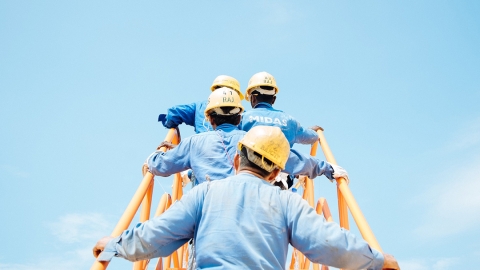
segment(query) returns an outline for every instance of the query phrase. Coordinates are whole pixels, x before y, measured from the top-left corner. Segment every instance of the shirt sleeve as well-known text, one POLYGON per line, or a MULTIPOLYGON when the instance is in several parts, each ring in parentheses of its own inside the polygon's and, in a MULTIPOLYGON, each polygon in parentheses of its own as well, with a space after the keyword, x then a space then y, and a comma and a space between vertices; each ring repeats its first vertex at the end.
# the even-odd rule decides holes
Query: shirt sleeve
POLYGON ((316 213, 303 199, 290 193, 286 193, 285 196, 289 196, 288 203, 285 207, 287 214, 288 231, 291 244, 313 262, 344 269, 361 269, 378 270, 382 269, 384 261, 383 254, 371 248, 363 239, 355 237, 351 232, 340 227, 337 223, 331 222, 326 222, 324 218, 316 213))
POLYGON ((151 172, 155 175, 166 177, 171 175, 191 168, 190 161, 190 149, 192 142, 192 136, 183 140, 174 148, 168 151, 155 153, 150 156, 147 161, 150 172, 151 172))
POLYGON ((243 112, 240 122, 238 126, 239 129, 242 130, 243 130, 244 123, 245 117, 245 112, 243 112))
POLYGON ((113 256, 123 258, 131 261, 135 261, 167 256, 187 242, 190 239, 194 237, 195 225, 198 221, 198 217, 202 208, 204 195, 206 191, 205 185, 199 185, 183 196, 182 199, 173 204, 165 213, 153 219, 143 223, 139 223, 134 227, 123 232, 120 236, 113 239, 107 244, 104 250, 97 259, 100 261, 110 261, 113 256))
POLYGON ((285 168, 283 171, 289 174, 298 175, 306 175, 310 178, 313 179, 318 176, 324 175, 330 180, 334 179, 333 176, 333 169, 327 162, 319 160, 313 157, 304 155, 294 149, 291 149, 285 168))
POLYGON ((295 143, 304 144, 311 144, 315 143, 318 139, 318 137, 317 133, 313 130, 308 128, 308 129, 303 128, 300 124, 300 123, 296 121, 297 126, 296 130, 295 139, 295 143))
POLYGON ((195 126, 195 116, 197 103, 191 103, 191 104, 173 106, 173 107, 169 108, 167 113, 166 118, 164 125, 167 128, 174 128, 183 123, 187 124, 185 125, 195 126))

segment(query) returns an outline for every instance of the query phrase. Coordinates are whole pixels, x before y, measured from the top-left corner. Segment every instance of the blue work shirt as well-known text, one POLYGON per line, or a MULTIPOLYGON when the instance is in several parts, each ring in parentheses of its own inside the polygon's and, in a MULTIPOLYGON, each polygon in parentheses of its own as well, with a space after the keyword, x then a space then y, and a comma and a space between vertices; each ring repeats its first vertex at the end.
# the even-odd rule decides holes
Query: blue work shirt
POLYGON ((244 136, 245 132, 240 130, 236 126, 229 124, 221 124, 216 130, 205 132, 191 136, 182 140, 178 146, 166 152, 160 152, 150 157, 148 161, 149 170, 155 175, 166 176, 189 169, 193 170, 196 180, 196 184, 204 182, 207 177, 211 180, 223 179, 230 175, 234 175, 233 160, 236 152, 238 141, 244 136))
POLYGON ((259 125, 268 126, 275 126, 281 128, 291 147, 296 143, 305 144, 314 144, 318 139, 318 135, 313 129, 305 129, 291 116, 280 110, 274 109, 270 103, 261 102, 256 105, 254 109, 244 112, 242 116, 242 120, 239 126, 240 130, 248 131, 255 126, 259 125))
POLYGON ((204 112, 207 105, 207 100, 199 102, 195 102, 190 104, 173 106, 174 107, 169 108, 167 113, 166 118, 162 123, 166 128, 175 128, 179 125, 183 123, 194 127, 196 134, 200 133, 213 130, 211 124, 205 119, 204 112))
POLYGON ((335 222, 328 222, 295 193, 284 191, 249 173, 241 173, 221 181, 205 183, 195 187, 163 214, 149 221, 139 224, 110 241, 98 258, 99 261, 110 261, 114 255, 132 261, 168 256, 193 237, 195 241, 195 256, 197 269, 285 269, 289 243, 304 254, 310 261, 345 269, 382 269, 384 261, 382 253, 370 248, 364 240, 341 228, 335 222))
MULTIPOLYGON (((207 177, 211 180, 218 180, 234 175, 233 160, 236 153, 239 142, 246 132, 238 129, 238 127, 230 124, 221 124, 216 130, 193 135, 193 136, 183 139, 178 146, 166 152, 159 152, 151 155, 147 161, 149 169, 153 174, 165 177, 188 169, 192 169, 195 175, 196 180, 195 185, 206 181, 207 177)), ((305 175, 312 179, 323 174, 329 179, 333 179, 333 168, 326 162, 322 161, 310 156, 306 156, 295 150, 291 149, 289 157, 286 164, 284 172, 295 175, 305 175)))

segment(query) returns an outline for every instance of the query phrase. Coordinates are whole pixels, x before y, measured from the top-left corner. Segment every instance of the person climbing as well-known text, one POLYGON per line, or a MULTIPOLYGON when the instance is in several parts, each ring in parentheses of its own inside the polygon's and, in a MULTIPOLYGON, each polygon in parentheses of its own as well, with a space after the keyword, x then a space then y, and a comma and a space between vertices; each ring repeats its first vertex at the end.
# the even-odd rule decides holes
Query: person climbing
MULTIPOLYGON (((196 133, 200 133, 213 130, 212 126, 206 119, 204 115, 205 108, 207 107, 207 100, 196 102, 189 104, 179 105, 169 108, 167 114, 159 114, 158 121, 162 123, 165 128, 177 128, 179 124, 185 123, 186 125, 193 126, 196 133)), ((216 77, 210 88, 213 91, 222 87, 226 87, 236 91, 242 101, 245 98, 241 92, 239 82, 233 77, 226 75, 221 75, 216 77)))
MULTIPOLYGON (((237 142, 244 136, 244 132, 239 130, 237 126, 241 119, 241 114, 244 109, 241 103, 241 98, 237 92, 227 87, 222 87, 213 91, 206 102, 202 114, 211 128, 211 131, 206 131, 189 137, 182 140, 177 147, 165 152, 156 151, 148 158, 146 162, 150 171, 155 175, 166 176, 189 169, 192 169, 195 175, 194 181, 194 185, 203 182, 207 179, 214 180, 222 179, 229 175, 233 175, 233 157, 235 153, 235 146, 231 142, 237 142)), ((169 144, 163 143, 158 147, 165 146, 172 148, 169 144)))
POLYGON ((242 120, 239 126, 243 131, 248 131, 255 126, 259 125, 272 126, 277 126, 283 131, 291 148, 295 143, 304 144, 313 144, 318 140, 318 136, 316 132, 321 127, 315 126, 309 129, 306 129, 301 126, 299 122, 295 120, 292 116, 280 110, 274 109, 273 106, 276 100, 276 95, 279 91, 275 78, 270 74, 266 72, 260 72, 253 75, 249 81, 245 93, 245 99, 250 102, 253 109, 244 113, 242 120))
MULTIPOLYGON (((239 130, 237 126, 241 119, 241 114, 244 109, 241 103, 241 99, 237 92, 229 88, 224 87, 216 90, 210 94, 204 114, 214 130, 194 135, 184 139, 174 148, 166 152, 156 151, 149 156, 145 163, 151 173, 160 176, 166 176, 192 168, 195 175, 194 186, 207 180, 216 180, 223 179, 234 174, 233 159, 238 141, 245 135, 245 131, 239 130)), ((306 175, 313 179, 318 176, 324 175, 331 180, 340 175, 348 178, 347 172, 341 167, 302 154, 292 149, 284 171, 288 173, 306 175)))
POLYGON ((114 256, 134 261, 168 256, 193 237, 195 243, 194 256, 197 269, 286 269, 286 262, 289 244, 301 252, 312 262, 344 269, 401 269, 392 255, 382 253, 372 248, 362 239, 332 222, 328 222, 300 197, 290 192, 284 192, 268 183, 286 166, 290 150, 289 142, 278 127, 259 126, 251 129, 238 144, 238 151, 233 158, 233 165, 237 174, 220 181, 207 182, 199 185, 186 194, 163 214, 151 220, 138 224, 117 237, 104 237, 97 242, 92 251, 98 261, 110 261, 114 256))
MULTIPOLYGON (((245 99, 250 102, 253 109, 244 113, 242 120, 239 126, 240 129, 247 131, 258 125, 273 126, 279 127, 284 133, 291 148, 295 143, 306 144, 314 144, 318 139, 317 130, 322 129, 318 126, 314 126, 309 129, 303 128, 299 122, 295 120, 292 116, 280 110, 274 109, 273 106, 276 100, 276 95, 279 90, 275 78, 270 74, 266 72, 260 72, 253 75, 249 81, 245 93, 245 99)), ((273 183, 284 189, 290 188, 293 184, 295 176, 283 173, 281 173, 273 183)))

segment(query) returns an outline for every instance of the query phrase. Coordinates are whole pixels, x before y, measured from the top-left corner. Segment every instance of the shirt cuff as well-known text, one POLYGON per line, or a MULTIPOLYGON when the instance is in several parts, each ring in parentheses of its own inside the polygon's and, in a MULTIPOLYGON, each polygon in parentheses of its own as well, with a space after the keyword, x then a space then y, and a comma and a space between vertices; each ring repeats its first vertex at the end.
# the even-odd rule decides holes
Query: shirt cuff
POLYGON ((333 176, 334 171, 333 168, 330 163, 326 162, 327 164, 324 174, 328 179, 332 181, 336 179, 333 176))
POLYGON ((175 128, 178 127, 178 124, 177 124, 171 120, 166 119, 165 122, 162 122, 163 126, 169 129, 171 128, 175 128))
POLYGON ((118 254, 115 247, 121 240, 120 236, 115 238, 114 238, 108 242, 101 254, 97 257, 97 260, 100 261, 106 261, 110 262, 112 258, 118 254))
POLYGON ((371 248, 373 255, 373 261, 370 269, 378 270, 382 270, 383 269, 384 261, 384 257, 382 253, 372 248, 371 248))

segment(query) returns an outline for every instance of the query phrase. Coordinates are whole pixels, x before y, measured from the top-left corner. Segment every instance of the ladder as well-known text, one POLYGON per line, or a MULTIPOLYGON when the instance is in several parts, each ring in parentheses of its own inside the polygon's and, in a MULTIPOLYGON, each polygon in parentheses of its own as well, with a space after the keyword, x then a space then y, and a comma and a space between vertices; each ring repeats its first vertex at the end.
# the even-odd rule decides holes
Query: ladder
MULTIPOLYGON (((373 248, 381 252, 383 252, 344 178, 336 178, 337 186, 337 194, 339 214, 339 223, 341 227, 349 230, 348 210, 349 210, 364 240, 373 248)), ((154 176, 145 166, 142 167, 143 179, 123 214, 111 234, 111 236, 116 237, 129 227, 138 209, 142 206, 140 214, 140 222, 144 222, 150 218, 150 214, 154 184, 154 176)), ((154 269, 157 270, 186 270, 188 263, 188 242, 167 257, 163 258, 159 258, 154 269)), ((180 200, 183 194, 183 182, 180 173, 175 173, 173 181, 172 194, 164 194, 159 201, 154 217, 159 216, 169 208, 173 202, 180 200)), ((302 270, 310 269, 310 264, 314 270, 328 270, 328 266, 323 266, 310 262, 299 250, 293 249, 291 261, 289 265, 289 269, 302 270)), ((333 164, 337 164, 324 135, 323 128, 317 131, 319 139, 317 143, 313 144, 310 153, 311 156, 315 156, 317 151, 318 145, 320 145, 327 161, 333 164)), ((303 198, 308 202, 311 207, 314 207, 314 184, 313 180, 306 177, 300 177, 300 180, 295 184, 295 188, 303 187, 303 198)), ((328 222, 334 222, 327 202, 325 198, 320 198, 315 207, 317 214, 323 215, 328 222)), ((168 132, 164 140, 173 144, 177 144, 181 141, 176 129, 171 128, 168 132)), ((147 260, 134 262, 133 270, 145 270, 150 262, 147 260)), ((99 262, 95 260, 90 270, 105 270, 108 266, 108 262, 99 262)), ((164 147, 161 151, 167 151, 164 147)))

